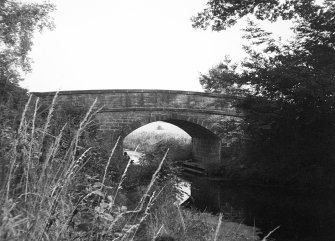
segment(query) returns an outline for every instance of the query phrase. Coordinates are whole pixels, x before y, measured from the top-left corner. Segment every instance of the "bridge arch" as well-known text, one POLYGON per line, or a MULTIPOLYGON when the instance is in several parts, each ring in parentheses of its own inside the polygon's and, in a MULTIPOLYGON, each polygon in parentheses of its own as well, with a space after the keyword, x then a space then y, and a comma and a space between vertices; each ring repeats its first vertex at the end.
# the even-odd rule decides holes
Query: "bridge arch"
MULTIPOLYGON (((214 125, 199 118, 195 117, 191 117, 184 114, 178 113, 150 113, 149 117, 137 119, 125 124, 121 124, 117 129, 113 130, 112 135, 112 144, 117 138, 121 137, 120 142, 122 143, 124 138, 129 134, 141 127, 146 125, 157 121, 161 121, 169 123, 178 127, 184 131, 191 136, 192 140, 191 145, 192 145, 191 152, 192 159, 197 162, 208 165, 211 163, 216 163, 220 161, 221 157, 221 149, 222 141, 214 127, 214 125)), ((122 147, 120 146, 118 150, 119 153, 122 153, 122 147)))
POLYGON ((215 124, 205 121, 195 116, 195 117, 186 116, 186 115, 178 113, 165 113, 156 115, 152 113, 149 118, 137 119, 131 122, 126 124, 120 128, 117 132, 121 132, 125 136, 129 134, 135 130, 143 126, 157 121, 161 121, 169 123, 175 125, 183 130, 191 136, 197 136, 197 131, 202 132, 209 132, 207 133, 219 137, 220 135, 217 129, 215 124))
MULTIPOLYGON (((57 102, 59 105, 68 104, 75 106, 89 107, 97 99, 97 107, 104 106, 97 115, 96 119, 99 124, 101 134, 104 144, 111 146, 120 135, 123 138, 136 129, 151 122, 160 121, 164 121, 175 125, 189 133, 192 138, 192 146, 193 158, 200 163, 207 164, 213 162, 219 162, 221 158, 221 145, 224 141, 224 136, 220 136, 218 124, 222 119, 240 117, 244 115, 235 108, 233 104, 237 97, 226 95, 197 92, 182 91, 160 90, 81 90, 79 91, 62 91, 58 93, 58 98, 57 102)), ((37 93, 35 91, 34 95, 39 97, 45 102, 51 102, 55 92, 37 93)))

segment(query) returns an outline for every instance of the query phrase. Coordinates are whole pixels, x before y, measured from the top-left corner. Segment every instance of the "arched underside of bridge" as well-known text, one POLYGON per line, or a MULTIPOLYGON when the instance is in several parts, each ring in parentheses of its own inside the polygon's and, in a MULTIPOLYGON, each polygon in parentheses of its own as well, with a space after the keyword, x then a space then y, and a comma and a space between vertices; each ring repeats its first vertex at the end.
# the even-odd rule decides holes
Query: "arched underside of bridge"
MULTIPOLYGON (((147 124, 157 121, 163 121, 174 125, 182 129, 192 137, 192 159, 195 161, 206 164, 219 162, 221 158, 221 148, 222 140, 215 132, 215 123, 211 123, 201 118, 192 116, 188 113, 181 114, 179 113, 145 112, 147 113, 140 112, 134 113, 123 112, 119 113, 113 112, 115 113, 99 113, 97 118, 101 124, 100 124, 102 132, 105 133, 105 140, 109 139, 109 143, 112 145, 120 136, 122 141, 129 134, 133 131, 147 124), (138 116, 142 116, 142 118, 138 118, 138 116)), ((120 156, 122 152, 121 146, 119 146, 117 156, 120 156)))
POLYGON ((170 123, 180 128, 189 134, 192 138, 192 159, 199 162, 204 163, 209 163, 216 162, 220 161, 221 157, 221 139, 216 135, 212 132, 198 124, 186 121, 180 120, 173 119, 169 120, 166 120, 166 122, 170 123))

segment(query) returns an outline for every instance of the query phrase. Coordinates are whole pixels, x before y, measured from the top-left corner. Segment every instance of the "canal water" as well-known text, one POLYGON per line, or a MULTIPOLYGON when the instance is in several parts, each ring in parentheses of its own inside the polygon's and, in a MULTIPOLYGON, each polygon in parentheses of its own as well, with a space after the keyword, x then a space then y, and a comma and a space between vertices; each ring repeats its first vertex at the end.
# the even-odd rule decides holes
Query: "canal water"
MULTIPOLYGON (((235 185, 231 183, 212 181, 207 178, 184 174, 178 187, 185 193, 180 198, 179 202, 183 202, 186 206, 213 213, 222 213, 234 221, 242 223, 249 226, 254 226, 261 230, 264 236, 277 227, 281 226, 269 237, 273 238, 267 240, 286 241, 335 241, 335 192, 326 192, 314 194, 303 194, 292 191, 286 191, 250 186, 235 185)), ((135 164, 139 164, 139 159, 143 154, 138 152, 126 150, 128 154, 135 164)))
POLYGON ((211 181, 204 177, 193 177, 189 175, 182 177, 186 184, 190 185, 183 185, 188 187, 191 197, 186 201, 185 205, 204 211, 215 213, 222 213, 236 221, 250 226, 254 226, 262 230, 263 236, 275 228, 281 226, 270 236, 272 240, 283 241, 335 241, 335 196, 334 192, 312 194, 301 194, 291 191, 282 191, 255 187, 234 185, 226 183, 211 181))

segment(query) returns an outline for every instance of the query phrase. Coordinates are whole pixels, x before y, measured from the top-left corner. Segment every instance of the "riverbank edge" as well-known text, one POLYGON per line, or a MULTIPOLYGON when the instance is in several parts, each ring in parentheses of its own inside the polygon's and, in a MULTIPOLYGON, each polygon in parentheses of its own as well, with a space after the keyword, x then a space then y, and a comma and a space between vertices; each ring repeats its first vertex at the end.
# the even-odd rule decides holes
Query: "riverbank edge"
POLYGON ((219 183, 223 183, 232 185, 241 186, 257 187, 267 189, 284 191, 301 193, 304 194, 314 194, 326 192, 331 191, 335 191, 335 186, 331 186, 303 187, 294 187, 289 185, 271 184, 266 184, 259 182, 256 181, 252 179, 241 179, 225 177, 220 177, 212 175, 205 174, 200 176, 195 173, 193 173, 188 171, 184 172, 183 170, 182 175, 182 176, 186 175, 187 176, 207 179, 207 180, 219 183))

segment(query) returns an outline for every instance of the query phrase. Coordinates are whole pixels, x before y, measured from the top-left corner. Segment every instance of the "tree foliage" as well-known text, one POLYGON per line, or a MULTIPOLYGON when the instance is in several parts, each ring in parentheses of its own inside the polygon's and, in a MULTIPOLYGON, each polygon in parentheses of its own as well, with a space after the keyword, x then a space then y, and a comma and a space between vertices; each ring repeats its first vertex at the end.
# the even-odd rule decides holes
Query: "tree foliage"
MULTIPOLYGON (((245 129, 249 139, 249 158, 259 163, 275 168, 278 174, 282 168, 283 179, 289 182, 302 173, 319 168, 330 171, 335 169, 334 161, 335 155, 335 29, 335 2, 326 0, 322 5, 318 5, 313 1, 309 0, 299 1, 260 1, 256 0, 234 1, 218 1, 214 0, 208 2, 208 8, 192 19, 195 27, 205 28, 211 26, 213 30, 219 31, 231 26, 240 18, 249 14, 254 14, 256 18, 274 21, 280 17, 284 19, 292 19, 295 23, 295 38, 287 43, 274 39, 270 33, 263 30, 252 21, 248 22, 244 38, 250 41, 249 45, 243 47, 249 56, 242 63, 243 73, 233 73, 226 69, 224 74, 215 79, 212 73, 223 69, 218 67, 205 76, 201 75, 200 80, 205 89, 212 92, 222 92, 228 86, 247 86, 246 97, 241 106, 247 110, 247 115, 245 119, 245 129), (234 80, 227 78, 227 74, 235 76, 234 80)), ((314 172, 310 175, 315 177, 314 172)))
POLYGON ((0 3, 0 127, 3 128, 10 126, 15 129, 25 101, 27 100, 27 91, 19 86, 19 82, 22 81, 22 74, 31 70, 31 60, 29 56, 33 43, 33 35, 37 30, 42 31, 44 28, 53 29, 53 23, 49 15, 54 9, 54 6, 48 3, 41 4, 27 3, 22 3, 15 0, 1 0, 0 3))
MULTIPOLYGON (((279 18, 286 20, 295 18, 304 17, 317 12, 323 8, 315 4, 315 0, 237 0, 209 0, 207 3, 207 8, 192 18, 193 23, 193 27, 205 29, 210 27, 215 31, 220 31, 232 26, 240 19, 252 13, 257 19, 275 21, 279 18)), ((325 4, 331 4, 332 0, 325 0, 325 4)))
POLYGON ((231 59, 226 55, 225 61, 215 66, 209 70, 208 74, 201 74, 199 79, 201 84, 206 92, 219 93, 229 94, 240 95, 242 94, 242 90, 238 88, 237 84, 239 76, 236 72, 237 65, 232 64, 231 59))
POLYGON ((2 103, 6 102, 15 97, 18 85, 22 78, 21 76, 22 72, 29 72, 31 69, 31 60, 28 55, 31 50, 33 43, 33 36, 36 30, 42 31, 44 28, 53 29, 53 23, 50 17, 50 12, 54 10, 54 5, 47 3, 40 4, 32 3, 23 3, 13 0, 2 0, 0 3, 0 82, 0 102, 2 103))

